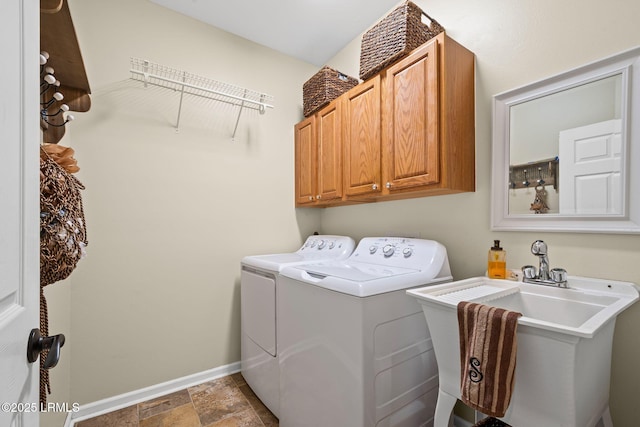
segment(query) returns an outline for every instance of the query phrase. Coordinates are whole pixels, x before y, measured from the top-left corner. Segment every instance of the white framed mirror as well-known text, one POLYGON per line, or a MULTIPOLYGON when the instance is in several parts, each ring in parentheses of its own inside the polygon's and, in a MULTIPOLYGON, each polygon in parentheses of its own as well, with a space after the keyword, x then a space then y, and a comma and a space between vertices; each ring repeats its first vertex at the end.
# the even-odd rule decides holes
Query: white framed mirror
POLYGON ((633 49, 494 96, 493 107, 491 225, 493 231, 546 231, 608 233, 640 233, 640 47, 633 49))

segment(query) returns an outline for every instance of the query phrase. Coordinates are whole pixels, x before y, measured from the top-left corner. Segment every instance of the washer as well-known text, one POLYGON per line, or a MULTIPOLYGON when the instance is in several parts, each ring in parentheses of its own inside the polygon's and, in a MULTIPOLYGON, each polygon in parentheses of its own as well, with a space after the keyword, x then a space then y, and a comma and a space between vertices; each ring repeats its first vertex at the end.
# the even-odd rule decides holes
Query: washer
POLYGON ((351 254, 355 246, 354 240, 345 236, 321 235, 308 236, 302 247, 295 252, 244 257, 241 262, 241 372, 247 383, 260 399, 275 415, 279 417, 279 380, 278 345, 276 333, 278 321, 276 315, 278 279, 278 274, 284 267, 300 264, 306 264, 328 260, 345 259, 351 254))
POLYGON ((446 248, 436 241, 419 239, 370 237, 362 239, 350 257, 345 260, 287 267, 282 270, 278 288, 278 340, 280 360, 280 427, 320 426, 431 426, 437 401, 438 373, 433 347, 422 309, 415 299, 406 295, 406 289, 452 281, 446 248))

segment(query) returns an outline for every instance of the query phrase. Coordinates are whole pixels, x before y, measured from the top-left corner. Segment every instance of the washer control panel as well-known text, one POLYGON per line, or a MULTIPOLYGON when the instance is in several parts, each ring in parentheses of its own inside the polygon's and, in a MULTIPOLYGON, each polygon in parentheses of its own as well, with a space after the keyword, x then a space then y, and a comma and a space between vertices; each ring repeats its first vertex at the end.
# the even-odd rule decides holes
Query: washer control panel
POLYGON ((436 253, 444 249, 437 241, 412 238, 390 237, 368 237, 361 240, 350 258, 358 261, 378 264, 411 268, 418 268, 433 259, 436 253))
POLYGON ((297 252, 304 255, 313 257, 316 253, 318 257, 327 258, 348 256, 354 250, 355 244, 354 240, 347 236, 325 235, 313 235, 308 237, 303 245, 297 252))

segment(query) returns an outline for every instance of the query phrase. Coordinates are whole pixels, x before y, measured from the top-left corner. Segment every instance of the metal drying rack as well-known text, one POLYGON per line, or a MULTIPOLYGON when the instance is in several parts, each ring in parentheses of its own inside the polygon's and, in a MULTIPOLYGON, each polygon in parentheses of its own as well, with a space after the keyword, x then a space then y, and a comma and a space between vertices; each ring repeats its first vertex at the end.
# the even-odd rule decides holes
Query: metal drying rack
POLYGON ((245 88, 203 77, 146 60, 137 58, 131 58, 131 79, 143 82, 145 86, 151 85, 169 89, 180 93, 180 98, 175 129, 178 131, 179 127, 183 99, 185 94, 214 100, 231 104, 239 107, 238 113, 232 136, 232 141, 235 137, 241 115, 244 108, 256 110, 263 115, 267 108, 275 108, 271 103, 274 98, 267 94, 254 91, 245 88))

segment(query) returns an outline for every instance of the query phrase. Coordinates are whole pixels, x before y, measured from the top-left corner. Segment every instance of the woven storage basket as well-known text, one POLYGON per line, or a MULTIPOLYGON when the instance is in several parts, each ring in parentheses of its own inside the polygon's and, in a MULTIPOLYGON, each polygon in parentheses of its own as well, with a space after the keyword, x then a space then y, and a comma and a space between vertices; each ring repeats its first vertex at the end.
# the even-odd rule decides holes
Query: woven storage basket
POLYGON ((407 55, 411 51, 445 30, 440 24, 425 13, 414 3, 407 1, 394 10, 363 35, 361 48, 360 65, 360 78, 365 80, 373 76, 387 66, 407 55), (430 26, 422 22, 422 14, 430 20, 430 26))
POLYGON ((79 180, 67 172, 47 155, 42 155, 40 166, 41 177, 40 206, 40 283, 42 287, 67 278, 75 268, 79 260, 84 254, 84 249, 87 244, 86 227, 80 191, 85 188, 79 180))
POLYGON ((359 83, 358 79, 346 75, 325 65, 322 69, 303 84, 303 113, 306 118, 359 83))

